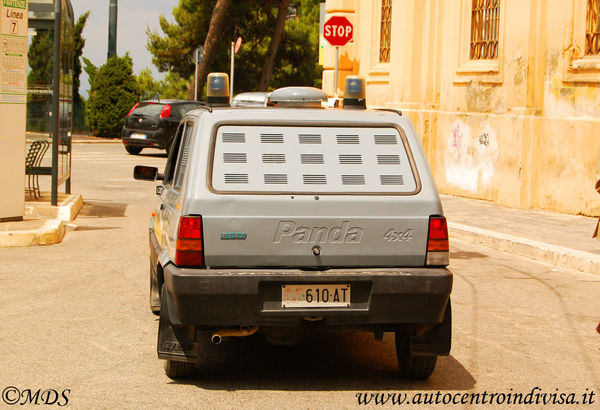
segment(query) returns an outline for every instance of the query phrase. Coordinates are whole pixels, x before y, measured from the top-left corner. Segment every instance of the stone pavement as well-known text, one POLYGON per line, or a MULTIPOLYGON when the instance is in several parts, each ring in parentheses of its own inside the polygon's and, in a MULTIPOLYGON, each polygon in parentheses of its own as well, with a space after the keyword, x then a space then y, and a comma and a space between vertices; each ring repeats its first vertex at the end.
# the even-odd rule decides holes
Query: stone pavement
POLYGON ((502 207, 490 202, 450 196, 441 195, 443 208, 448 221, 450 239, 459 239, 498 250, 545 261, 563 267, 574 269, 593 274, 600 274, 600 241, 592 237, 597 223, 597 218, 564 214, 548 211, 515 209, 502 207))

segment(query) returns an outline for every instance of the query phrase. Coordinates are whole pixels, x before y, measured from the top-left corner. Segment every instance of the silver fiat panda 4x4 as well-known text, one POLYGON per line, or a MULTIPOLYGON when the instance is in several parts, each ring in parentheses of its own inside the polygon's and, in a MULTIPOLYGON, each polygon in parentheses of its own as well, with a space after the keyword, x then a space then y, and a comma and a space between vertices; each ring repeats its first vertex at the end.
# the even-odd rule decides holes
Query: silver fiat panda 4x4
POLYGON ((188 112, 178 128, 163 175, 156 168, 137 166, 134 172, 135 179, 163 181, 156 191, 160 198, 150 223, 150 302, 152 311, 159 315, 158 357, 165 360, 166 374, 174 379, 192 374, 195 363, 201 359, 201 343, 218 344, 229 337, 250 336, 259 330, 268 341, 277 344, 298 344, 308 329, 372 331, 379 341, 385 332, 394 332, 400 376, 426 379, 434 370, 437 356, 449 354, 451 341, 451 292, 453 276, 446 266, 449 262, 448 233, 440 199, 419 140, 410 120, 395 110, 366 109, 363 78, 349 76, 342 108, 321 108, 327 95, 318 89, 302 87, 280 88, 267 96, 267 106, 238 104, 234 109, 229 104, 226 74, 213 73, 208 77, 207 106, 188 112))

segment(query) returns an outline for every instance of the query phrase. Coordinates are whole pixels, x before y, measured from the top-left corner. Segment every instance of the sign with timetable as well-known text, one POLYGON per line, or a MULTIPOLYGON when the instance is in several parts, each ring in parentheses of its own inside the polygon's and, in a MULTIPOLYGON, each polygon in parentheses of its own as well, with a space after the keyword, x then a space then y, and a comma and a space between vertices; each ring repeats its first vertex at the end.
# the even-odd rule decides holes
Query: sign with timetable
POLYGON ((0 184, 3 188, 2 203, 0 210, 0 221, 15 220, 22 219, 24 212, 25 149, 26 145, 26 108, 27 98, 28 4, 28 0, 0 0, 0 145, 0 184))

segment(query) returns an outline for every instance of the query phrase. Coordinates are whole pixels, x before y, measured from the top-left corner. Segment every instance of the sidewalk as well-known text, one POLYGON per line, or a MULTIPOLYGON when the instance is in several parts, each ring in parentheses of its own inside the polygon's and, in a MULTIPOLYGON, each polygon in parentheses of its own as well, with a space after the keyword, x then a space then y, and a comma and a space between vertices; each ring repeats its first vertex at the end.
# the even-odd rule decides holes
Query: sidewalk
POLYGON ((42 196, 36 200, 26 201, 24 215, 22 221, 0 223, 0 247, 19 247, 56 244, 61 242, 70 224, 77 216, 83 205, 83 200, 81 194, 59 194, 57 206, 50 206, 50 194, 42 191, 42 196))
POLYGON ((443 208, 448 221, 450 237, 466 241, 498 250, 545 261, 563 267, 574 269, 593 274, 600 274, 600 241, 592 238, 597 222, 596 218, 578 216, 546 211, 504 208, 490 202, 442 195, 443 208))

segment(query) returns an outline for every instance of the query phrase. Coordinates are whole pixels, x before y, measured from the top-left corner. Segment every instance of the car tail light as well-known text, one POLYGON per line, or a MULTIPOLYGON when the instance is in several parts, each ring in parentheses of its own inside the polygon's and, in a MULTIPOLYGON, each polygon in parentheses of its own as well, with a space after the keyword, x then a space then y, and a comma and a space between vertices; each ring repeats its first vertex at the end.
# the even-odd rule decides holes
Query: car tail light
POLYGON ((189 267, 204 266, 203 240, 202 229, 202 218, 198 216, 199 217, 181 217, 180 220, 176 246, 175 261, 176 266, 189 267))
POLYGON ((127 115, 128 116, 139 106, 140 102, 137 102, 130 110, 127 115))
POLYGON ((166 118, 170 116, 172 107, 168 104, 166 104, 163 108, 159 116, 160 119, 166 118))
POLYGON ((447 224, 445 217, 441 216, 431 216, 429 220, 429 227, 427 247, 427 256, 426 265, 439 266, 445 266, 449 264, 449 242, 447 224))

